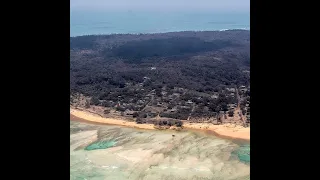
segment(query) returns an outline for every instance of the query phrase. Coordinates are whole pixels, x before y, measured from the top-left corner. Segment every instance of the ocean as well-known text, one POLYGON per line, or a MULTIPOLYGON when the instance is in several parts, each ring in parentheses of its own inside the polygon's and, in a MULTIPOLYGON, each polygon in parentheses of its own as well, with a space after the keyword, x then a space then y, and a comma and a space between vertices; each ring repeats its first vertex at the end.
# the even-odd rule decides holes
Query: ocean
POLYGON ((239 29, 250 29, 250 13, 238 13, 204 12, 135 12, 131 11, 125 12, 103 12, 99 11, 95 12, 89 11, 71 11, 70 16, 70 37, 85 35, 109 34, 126 33, 134 34, 141 33, 159 33, 164 32, 187 31, 205 31, 216 30, 239 29))

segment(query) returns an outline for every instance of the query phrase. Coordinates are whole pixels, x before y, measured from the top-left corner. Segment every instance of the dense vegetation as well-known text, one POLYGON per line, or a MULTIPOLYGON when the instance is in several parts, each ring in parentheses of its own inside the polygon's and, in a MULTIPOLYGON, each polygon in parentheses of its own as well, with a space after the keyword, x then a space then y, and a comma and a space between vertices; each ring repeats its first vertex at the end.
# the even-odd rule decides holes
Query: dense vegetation
MULTIPOLYGON (((114 108, 123 112, 127 110, 139 112, 137 116, 142 118, 153 117, 158 114, 163 117, 179 119, 186 119, 190 116, 196 117, 201 116, 214 116, 221 111, 228 111, 228 104, 238 103, 236 96, 226 88, 237 88, 241 86, 250 87, 250 47, 250 32, 242 30, 233 30, 229 31, 183 32, 152 34, 141 34, 137 35, 125 34, 74 37, 70 38, 70 88, 71 94, 80 93, 92 98, 90 104, 114 108), (145 107, 155 107, 149 110, 145 107)), ((233 116, 233 112, 228 113, 233 116)))

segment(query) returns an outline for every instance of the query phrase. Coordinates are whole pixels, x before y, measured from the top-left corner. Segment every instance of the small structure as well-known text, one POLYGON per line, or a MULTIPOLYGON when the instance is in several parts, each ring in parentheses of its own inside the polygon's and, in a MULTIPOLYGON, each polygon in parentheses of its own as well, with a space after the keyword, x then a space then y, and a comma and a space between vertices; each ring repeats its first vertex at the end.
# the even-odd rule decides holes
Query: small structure
POLYGON ((166 91, 162 91, 161 93, 164 97, 167 93, 166 91))
POLYGON ((247 88, 243 88, 239 90, 242 92, 246 92, 247 90, 247 88))
POLYGON ((190 99, 189 101, 188 99, 187 104, 193 104, 193 103, 190 99))
POLYGON ((180 108, 185 109, 190 109, 190 107, 188 106, 180 106, 180 108))
POLYGON ((125 110, 124 114, 128 116, 132 116, 134 113, 134 111, 128 110, 129 109, 125 110))
POLYGON ((138 99, 137 104, 144 104, 144 101, 143 100, 139 100, 138 99))
POLYGON ((169 111, 172 112, 176 112, 178 110, 175 108, 173 108, 169 111))
POLYGON ((178 93, 174 93, 171 95, 178 97, 180 97, 180 94, 178 93))
POLYGON ((234 93, 235 92, 236 92, 235 88, 227 88, 227 90, 234 93))
POLYGON ((218 98, 218 95, 212 95, 211 98, 216 99, 218 98))

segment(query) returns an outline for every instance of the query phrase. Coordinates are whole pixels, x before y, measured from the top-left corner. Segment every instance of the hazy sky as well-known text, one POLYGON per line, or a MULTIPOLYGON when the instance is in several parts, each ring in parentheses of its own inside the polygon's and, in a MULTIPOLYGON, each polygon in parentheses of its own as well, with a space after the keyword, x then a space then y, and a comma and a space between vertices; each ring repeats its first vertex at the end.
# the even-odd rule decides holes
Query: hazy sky
POLYGON ((133 11, 138 10, 198 10, 223 11, 240 11, 249 12, 250 6, 250 0, 70 0, 71 10, 76 10, 80 9, 87 10, 131 10, 133 11))

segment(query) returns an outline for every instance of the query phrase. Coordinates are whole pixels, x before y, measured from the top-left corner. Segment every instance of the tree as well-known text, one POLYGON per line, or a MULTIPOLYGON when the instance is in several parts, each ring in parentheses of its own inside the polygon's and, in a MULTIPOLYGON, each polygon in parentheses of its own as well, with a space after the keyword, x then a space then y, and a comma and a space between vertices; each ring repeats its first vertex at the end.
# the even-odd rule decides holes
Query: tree
POLYGON ((182 127, 183 126, 183 122, 180 120, 179 120, 175 122, 175 125, 178 127, 182 127))
POLYGON ((135 118, 139 116, 138 112, 134 112, 133 114, 133 118, 135 118))
POLYGON ((90 105, 95 105, 96 106, 100 104, 100 102, 98 98, 94 96, 94 97, 91 98, 90 105))
POLYGON ((159 88, 157 89, 156 90, 156 96, 161 97, 162 97, 161 89, 159 88))
POLYGON ((117 111, 124 112, 126 109, 125 108, 121 106, 117 106, 116 109, 117 111))
POLYGON ((222 103, 221 107, 223 111, 227 111, 228 109, 228 107, 226 103, 222 103))
POLYGON ((232 110, 228 111, 228 113, 229 117, 233 117, 234 116, 234 112, 235 111, 232 110))
POLYGON ((147 118, 148 116, 147 112, 146 114, 145 112, 142 116, 143 118, 147 118))
POLYGON ((87 109, 90 108, 90 103, 88 99, 86 99, 85 105, 85 109, 86 107, 87 109))
POLYGON ((136 120, 137 125, 138 124, 142 124, 143 122, 143 120, 142 119, 138 117, 136 120))
POLYGON ((244 110, 246 109, 242 110, 242 115, 245 115, 246 114, 246 110, 244 110))

